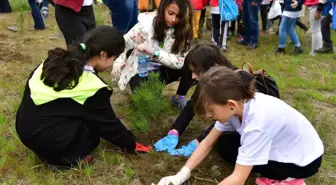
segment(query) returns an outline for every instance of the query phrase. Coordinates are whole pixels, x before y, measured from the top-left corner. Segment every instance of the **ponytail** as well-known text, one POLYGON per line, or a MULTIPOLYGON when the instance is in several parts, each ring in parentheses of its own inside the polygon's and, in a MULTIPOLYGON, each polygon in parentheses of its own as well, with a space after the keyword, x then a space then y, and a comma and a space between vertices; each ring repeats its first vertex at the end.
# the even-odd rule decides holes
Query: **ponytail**
POLYGON ((241 85, 243 94, 243 98, 248 100, 254 97, 255 91, 255 78, 254 78, 245 71, 238 71, 236 74, 238 75, 241 81, 241 85))
POLYGON ((99 56, 102 51, 106 52, 108 58, 114 56, 117 58, 125 49, 125 41, 121 32, 114 28, 110 26, 99 26, 86 34, 83 39, 83 43, 77 43, 69 46, 69 49, 67 50, 61 48, 57 48, 53 49, 48 52, 49 55, 43 64, 41 79, 44 83, 46 85, 53 88, 56 91, 61 91, 67 89, 72 89, 76 87, 83 72, 84 67, 90 59, 96 56, 99 56))
POLYGON ((41 79, 45 85, 52 87, 56 91, 61 91, 67 89, 72 89, 78 85, 79 79, 83 72, 83 69, 87 62, 87 57, 88 57, 82 49, 80 45, 73 45, 67 50, 60 48, 56 48, 48 52, 49 55, 43 64, 41 79))

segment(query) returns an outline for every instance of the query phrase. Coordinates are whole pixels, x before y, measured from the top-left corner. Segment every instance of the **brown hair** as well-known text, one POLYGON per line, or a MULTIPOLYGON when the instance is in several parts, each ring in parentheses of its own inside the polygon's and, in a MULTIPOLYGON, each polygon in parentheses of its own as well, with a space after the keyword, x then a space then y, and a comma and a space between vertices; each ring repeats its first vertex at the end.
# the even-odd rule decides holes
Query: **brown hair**
POLYGON ((185 59, 185 63, 191 71, 198 75, 202 74, 206 72, 212 67, 216 65, 223 66, 225 66, 234 70, 238 68, 233 66, 231 62, 222 54, 219 47, 213 44, 198 44, 192 49, 191 49, 185 59))
POLYGON ((171 52, 177 54, 186 52, 190 47, 190 42, 193 38, 193 20, 192 22, 193 16, 193 10, 191 4, 189 0, 161 0, 158 10, 157 16, 155 17, 153 22, 154 32, 154 39, 160 42, 163 42, 166 35, 166 31, 168 28, 165 21, 165 11, 168 6, 172 3, 176 3, 180 10, 178 16, 180 20, 174 27, 174 38, 175 40, 171 48, 171 52))
POLYGON ((241 73, 237 73, 233 71, 229 68, 222 66, 217 67, 213 67, 201 77, 198 85, 195 91, 194 98, 194 109, 195 113, 201 115, 205 115, 207 111, 207 106, 210 104, 217 104, 222 105, 226 104, 230 100, 237 100, 237 101, 245 99, 248 100, 254 97, 255 92, 254 85, 254 81, 248 83, 244 83, 244 81, 242 78, 241 73))

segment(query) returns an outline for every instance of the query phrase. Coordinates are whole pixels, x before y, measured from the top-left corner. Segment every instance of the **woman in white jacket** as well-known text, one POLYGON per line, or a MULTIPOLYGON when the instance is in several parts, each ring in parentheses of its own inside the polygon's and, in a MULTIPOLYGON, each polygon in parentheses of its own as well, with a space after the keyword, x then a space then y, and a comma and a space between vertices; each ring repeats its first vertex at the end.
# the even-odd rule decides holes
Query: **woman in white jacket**
POLYGON ((189 0, 162 0, 157 12, 147 13, 140 14, 138 18, 139 22, 126 34, 124 36, 126 43, 126 49, 116 61, 113 66, 112 75, 114 81, 118 80, 119 89, 124 90, 129 83, 132 91, 138 87, 143 79, 138 74, 138 67, 137 56, 139 52, 144 53, 150 56, 149 71, 160 71, 160 79, 167 84, 177 80, 182 77, 179 87, 177 91, 177 95, 172 97, 172 103, 173 103, 183 108, 186 103, 185 96, 188 90, 192 85, 191 73, 186 66, 184 68, 184 59, 190 46, 190 42, 193 38, 192 21, 192 8, 189 0), (126 53, 132 51, 130 55, 126 53))

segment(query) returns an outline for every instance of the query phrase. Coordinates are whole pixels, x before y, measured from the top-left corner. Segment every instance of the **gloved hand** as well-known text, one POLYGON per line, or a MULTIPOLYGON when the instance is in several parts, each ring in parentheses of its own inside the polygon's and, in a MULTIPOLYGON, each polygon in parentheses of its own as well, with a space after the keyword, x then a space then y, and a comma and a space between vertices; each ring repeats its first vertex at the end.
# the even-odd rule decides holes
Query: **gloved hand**
POLYGON ((116 62, 113 66, 112 72, 111 73, 113 82, 114 81, 118 81, 119 77, 120 79, 121 71, 125 65, 117 63, 116 62))
POLYGON ((169 155, 176 156, 183 156, 187 157, 191 156, 191 155, 196 149, 198 145, 194 139, 193 141, 189 142, 187 146, 182 146, 181 148, 174 150, 168 151, 169 155))
MULTIPOLYGON (((159 185, 170 185, 170 183, 174 184, 175 185, 180 185, 186 181, 190 178, 190 173, 191 175, 190 169, 188 167, 184 166, 176 175, 172 176, 170 176, 162 178, 158 184, 159 185)), ((156 185, 154 184, 152 183, 152 185, 156 185)))
POLYGON ((161 139, 154 144, 154 146, 157 152, 158 151, 165 151, 174 150, 178 143, 178 135, 176 134, 172 134, 171 131, 170 131, 167 136, 161 139))
POLYGON ((145 146, 137 142, 136 143, 136 147, 134 151, 135 153, 139 154, 143 154, 148 153, 151 149, 151 147, 149 146, 145 146))

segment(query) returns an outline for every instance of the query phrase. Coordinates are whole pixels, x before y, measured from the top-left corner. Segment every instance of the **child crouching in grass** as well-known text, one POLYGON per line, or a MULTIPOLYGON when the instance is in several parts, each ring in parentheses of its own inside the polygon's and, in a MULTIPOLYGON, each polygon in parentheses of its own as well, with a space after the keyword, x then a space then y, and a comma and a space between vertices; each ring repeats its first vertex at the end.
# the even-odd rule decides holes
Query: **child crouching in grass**
POLYGON ((101 72, 111 67, 115 60, 123 51, 125 47, 125 41, 122 34, 117 30, 110 26, 100 26, 85 35, 83 43, 71 45, 68 50, 59 48, 51 49, 48 56, 43 63, 38 66, 31 74, 27 82, 22 100, 16 116, 16 130, 22 143, 30 149, 41 158, 45 160, 51 165, 62 166, 62 169, 78 165, 79 160, 83 164, 92 163, 93 157, 88 155, 100 144, 100 137, 124 150, 132 152, 147 152, 150 148, 137 143, 133 134, 122 123, 116 116, 110 102, 110 97, 112 94, 112 89, 98 76, 97 72, 101 72))
POLYGON ((228 162, 235 163, 235 167, 233 173, 221 181, 218 185, 240 185, 245 183, 248 177, 251 172, 259 172, 262 177, 255 180, 258 185, 272 185, 276 184, 297 185, 305 185, 304 179, 317 173, 320 167, 324 151, 324 147, 321 140, 316 131, 309 121, 299 112, 281 100, 277 98, 256 92, 253 87, 253 81, 250 83, 244 83, 239 73, 236 73, 229 69, 223 66, 212 68, 201 77, 197 88, 195 92, 195 103, 194 108, 196 113, 217 120, 216 124, 209 134, 200 144, 182 169, 175 175, 162 178, 158 185, 167 185, 171 183, 175 185, 180 185, 189 179, 192 170, 198 166, 209 153, 217 142, 220 156, 228 162))

